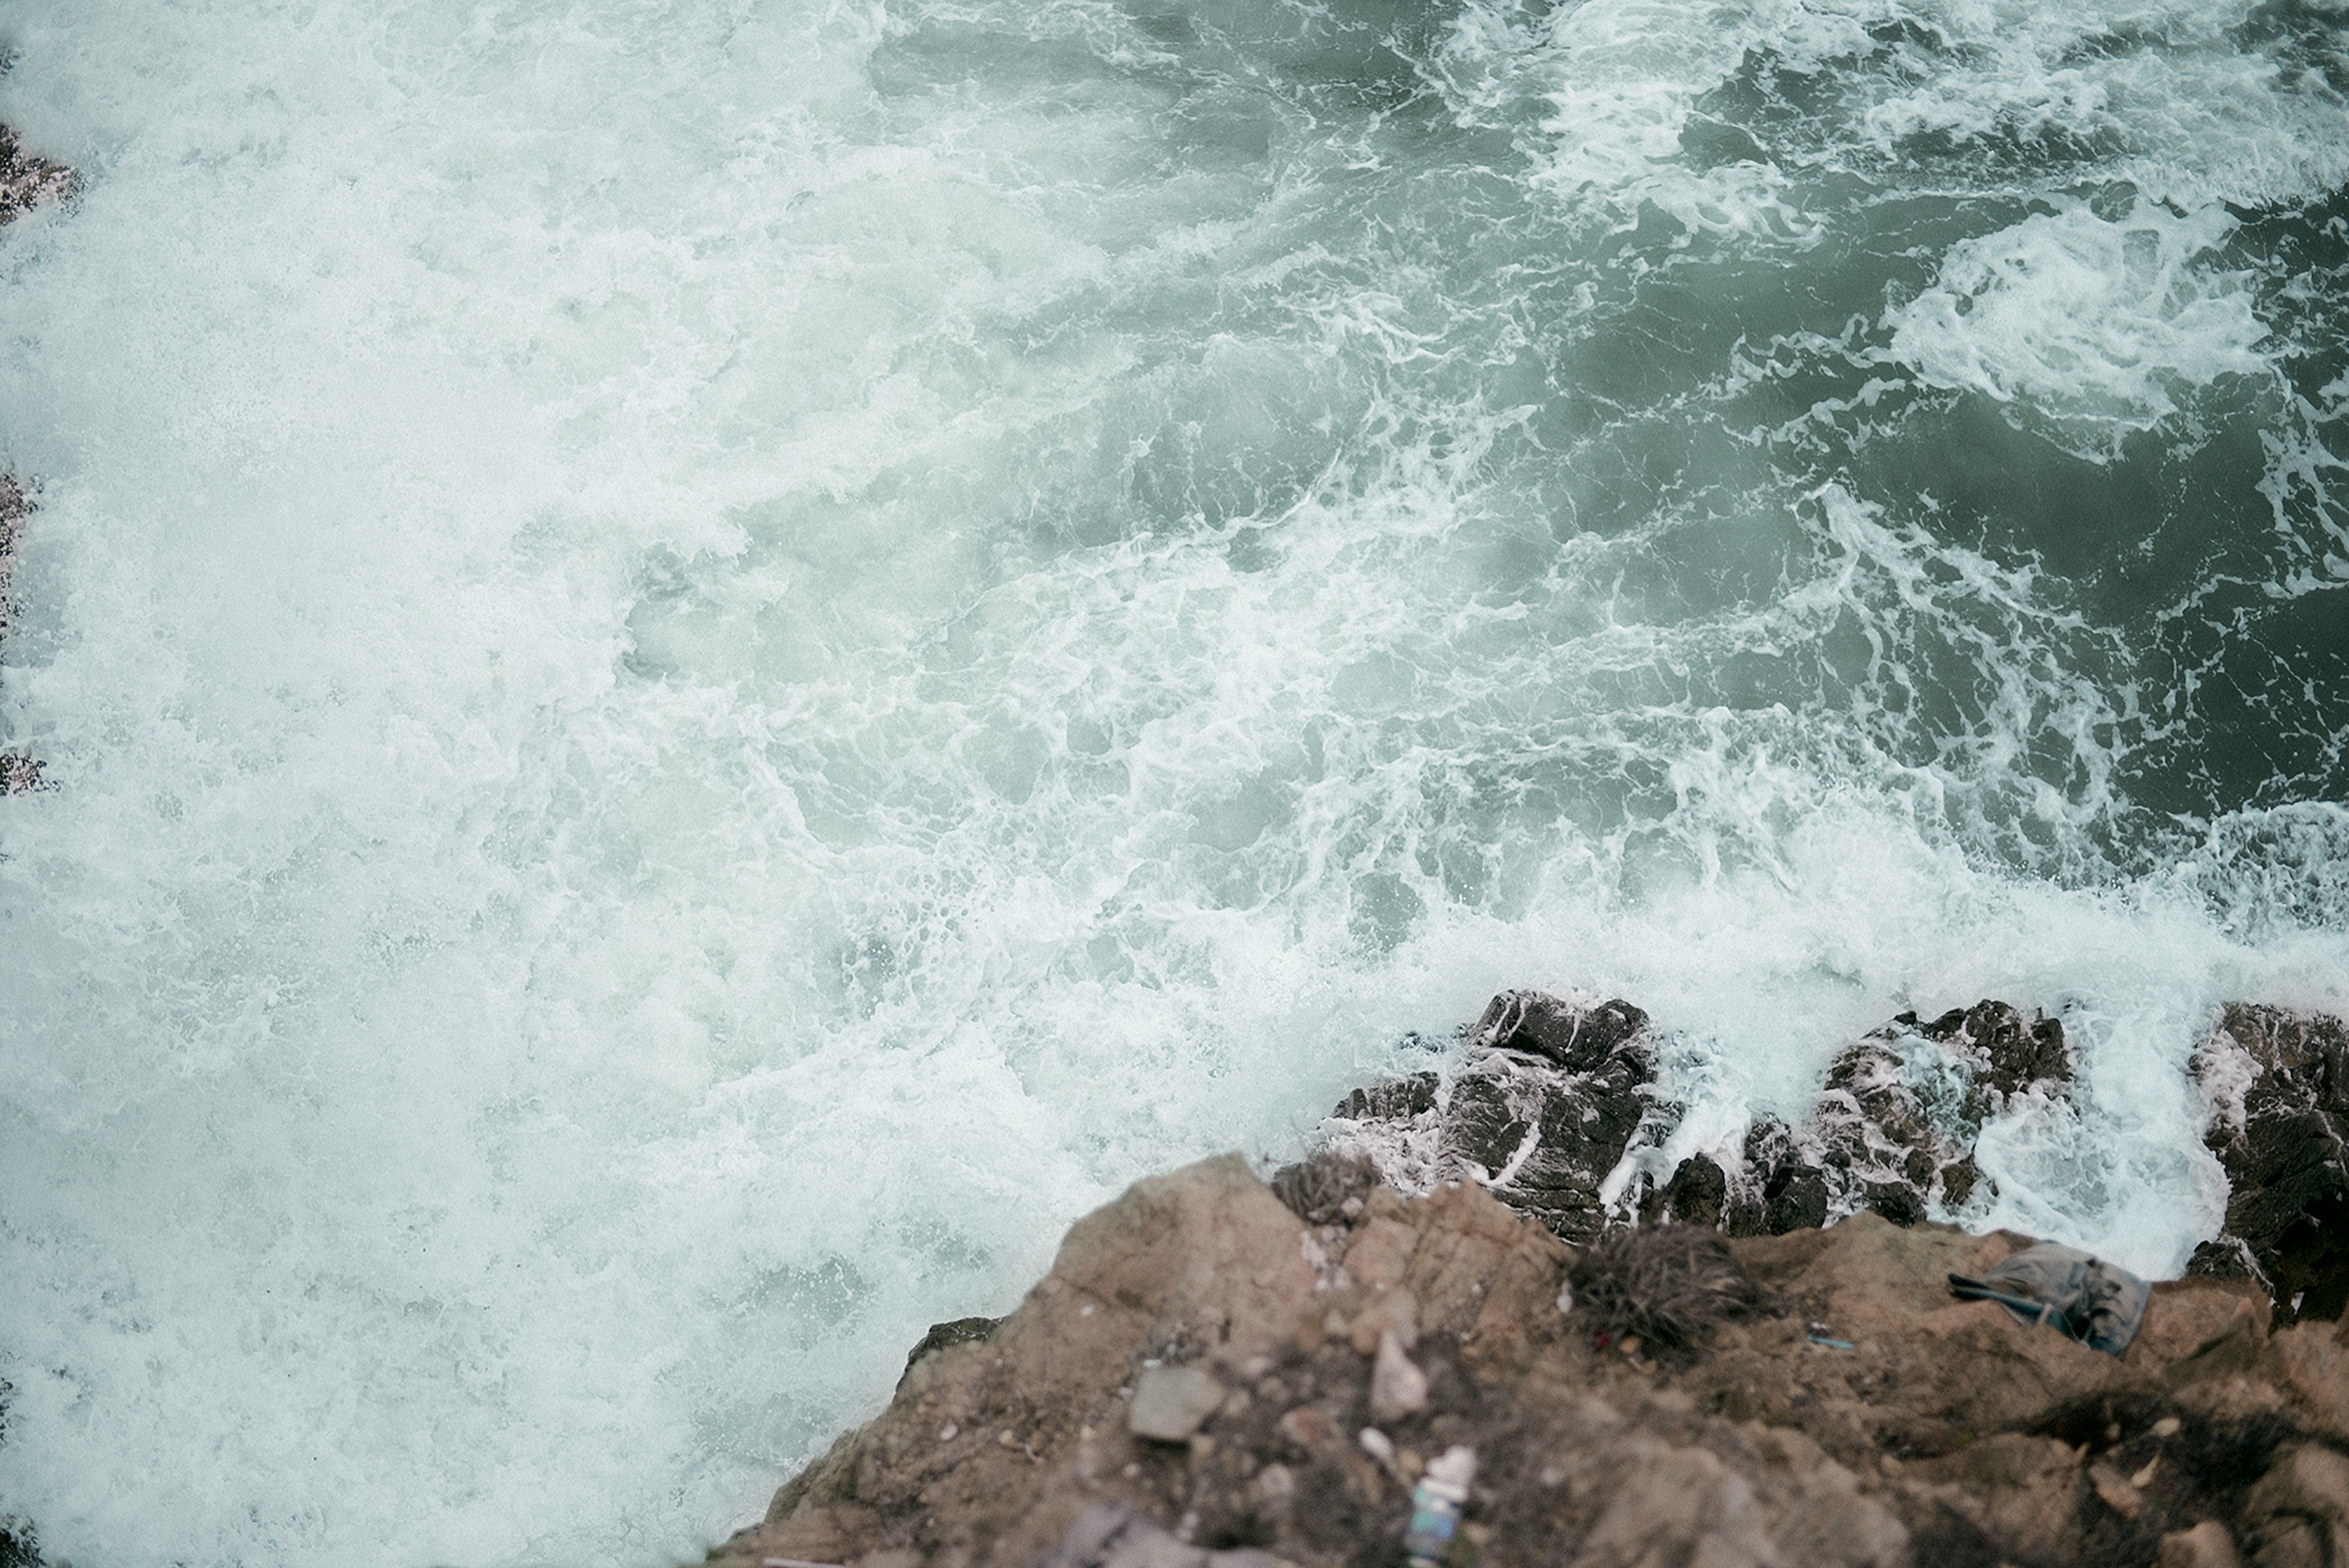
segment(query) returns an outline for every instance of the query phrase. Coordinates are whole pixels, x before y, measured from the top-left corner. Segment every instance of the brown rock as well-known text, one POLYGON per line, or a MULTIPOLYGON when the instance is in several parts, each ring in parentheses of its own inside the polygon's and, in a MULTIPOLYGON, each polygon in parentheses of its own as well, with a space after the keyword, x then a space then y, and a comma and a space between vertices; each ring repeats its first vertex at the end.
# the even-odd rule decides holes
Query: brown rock
POLYGON ((2186 1531, 2173 1532, 2164 1537, 2155 1568, 2241 1568, 2241 1560, 2225 1526, 2215 1521, 2205 1521, 2186 1531))
POLYGON ((1096 1506, 1122 1511, 1123 1552, 1176 1552, 1194 1568, 1268 1568, 1216 1555, 1257 1551, 1302 1568, 1392 1559, 1424 1457, 1465 1445, 1479 1458, 1469 1522, 1481 1566, 1724 1563, 1863 1568, 1944 1560, 2085 1568, 2217 1550, 2205 1521, 2229 1526, 2251 1563, 2327 1562, 2349 1480, 2312 1412, 2333 1390, 2341 1341, 2312 1323, 2271 1337, 2245 1287, 2199 1280, 2162 1287, 2125 1360, 1948 1294, 1948 1273, 1977 1274, 2027 1240, 1857 1216, 1832 1229, 1735 1241, 1707 1236, 1757 1288, 1757 1314, 1723 1323, 1684 1359, 1632 1358, 1594 1346, 1594 1319, 1557 1305, 1569 1249, 1472 1183, 1441 1186, 1419 1199, 1372 1191, 1349 1223, 1310 1229, 1230 1158, 1145 1183, 1073 1229, 1051 1273, 989 1337, 937 1350, 916 1363, 889 1409, 779 1492, 766 1521, 729 1542, 721 1561, 750 1568, 764 1555, 845 1563, 881 1552, 917 1552, 924 1568, 1023 1568, 1075 1541, 1105 1568, 1139 1568, 1075 1528, 1096 1506), (1130 1417, 1180 1383, 1197 1384, 1177 1424, 1130 1417), (1347 1337, 1362 1322, 1381 1323, 1372 1358, 1347 1337), (1397 1323, 1408 1300, 1418 1347, 1406 1351, 1397 1323))
POLYGON ((2253 1489, 2245 1504, 2246 1515, 2256 1521, 2282 1515, 2296 1515, 2328 1523, 2349 1520, 2349 1458, 2319 1445, 2302 1445, 2286 1451, 2253 1489))

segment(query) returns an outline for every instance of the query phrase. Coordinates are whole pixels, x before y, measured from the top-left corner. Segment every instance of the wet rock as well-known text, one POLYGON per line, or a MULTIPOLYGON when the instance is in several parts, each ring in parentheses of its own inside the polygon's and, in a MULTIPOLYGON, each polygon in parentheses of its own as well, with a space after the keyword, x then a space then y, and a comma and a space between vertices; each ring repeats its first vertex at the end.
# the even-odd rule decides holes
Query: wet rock
POLYGON ((1921 1223, 1933 1210, 1956 1210, 1974 1200, 1981 1179, 1972 1151, 1983 1124, 2025 1095, 2061 1096, 2076 1069, 2059 1021, 1987 1000, 1927 1022, 1907 1012, 1845 1049, 1832 1063, 1817 1101, 1795 1127, 1765 1116, 1753 1123, 1714 1219, 1708 1220, 1697 1189, 1682 1185, 1683 1164, 1661 1189, 1678 1191, 1671 1211, 1685 1222, 1713 1222, 1735 1235, 1780 1234, 1868 1211, 1903 1226, 1921 1223))
POLYGON ((2197 1272, 2246 1271, 2269 1288, 2276 1303, 2278 1322, 2340 1318, 2349 1304, 2349 1031, 2339 1019, 2258 1005, 2230 1004, 2194 1057, 2193 1072, 2211 1116, 2207 1139, 2231 1182, 2224 1235, 2197 1251, 2197 1272))
MULTIPOLYGON (((4 640, 9 628, 11 610, 11 585, 16 554, 27 519, 33 509, 30 497, 13 477, 0 473, 0 640, 4 640)), ((36 759, 20 753, 0 753, 0 794, 22 794, 41 786, 41 766, 36 759)), ((5 190, 0 187, 0 223, 14 213, 5 207, 5 190)), ((0 127, 0 148, 5 148, 5 127, 0 127)), ((0 169, 0 180, 5 180, 5 169, 0 169)), ((5 1560, 0 1560, 0 1568, 5 1568, 5 1560)))
POLYGON ((1388 1185, 1405 1192, 1425 1192, 1442 1180, 1472 1179, 1567 1240, 1588 1240, 1607 1223, 1600 1189, 1637 1135, 1669 1119, 1651 1092, 1657 1068, 1645 1012, 1627 1002, 1518 992, 1499 995, 1464 1033, 1464 1061, 1448 1085, 1427 1074, 1355 1092, 1336 1108, 1330 1147, 1370 1160, 1388 1185))
MULTIPOLYGON (((14 129, 0 124, 0 223, 10 222, 36 207, 68 200, 78 188, 78 178, 70 169, 27 152, 14 129)), ((13 475, 0 474, 0 640, 5 640, 11 612, 10 587, 16 553, 34 502, 26 489, 13 475)), ((0 753, 0 794, 22 794, 42 787, 42 770, 38 760, 21 753, 0 753)), ((0 1568, 5 1568, 5 1556, 0 1556, 0 1568)))
POLYGON ((69 199, 78 189, 78 177, 71 169, 28 152, 15 130, 0 124, 0 223, 6 223, 35 208, 69 199))
POLYGON ((1811 1109, 1793 1126, 1767 1115, 1754 1119, 1740 1147, 1697 1152, 1655 1180, 1636 1152, 1661 1145, 1681 1112, 1656 1086, 1658 1060, 1647 1015, 1630 1002, 1516 991, 1498 996, 1464 1033, 1463 1064, 1447 1084, 1432 1072, 1357 1090, 1335 1109, 1330 1146, 1365 1158, 1390 1186, 1418 1193, 1444 1179, 1471 1179, 1570 1241, 1587 1241, 1615 1222, 1674 1220, 1744 1236, 1781 1234, 1868 1211, 1904 1226, 1971 1204, 1982 1195, 1972 1147, 1983 1124, 2025 1097, 2066 1095, 2076 1066, 2060 1022, 1990 999, 1928 1021, 1905 1013, 1838 1054, 1811 1109), (1600 1193, 1628 1154, 1634 1168, 1624 1197, 1611 1211, 1600 1193))
POLYGON ((1667 1220, 1684 1225, 1713 1227, 1722 1225, 1727 1201, 1727 1177, 1721 1165, 1711 1156, 1700 1153, 1682 1161, 1667 1182, 1652 1190, 1640 1207, 1641 1224, 1651 1225, 1667 1220))

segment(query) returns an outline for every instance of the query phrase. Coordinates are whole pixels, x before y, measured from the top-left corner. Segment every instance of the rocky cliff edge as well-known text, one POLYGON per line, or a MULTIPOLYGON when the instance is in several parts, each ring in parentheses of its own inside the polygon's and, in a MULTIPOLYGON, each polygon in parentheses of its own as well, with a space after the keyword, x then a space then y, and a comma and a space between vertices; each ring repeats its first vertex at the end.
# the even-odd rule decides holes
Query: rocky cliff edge
POLYGON ((1741 1237, 1667 1221, 1575 1249, 1472 1180, 1407 1198, 1333 1153, 1283 1183, 1294 1209, 1231 1156, 1141 1183, 1071 1231, 1050 1272, 1009 1318, 916 1358, 889 1408, 779 1491, 765 1519, 712 1554, 728 1568, 816 1562, 874 1568, 1022 1568, 1030 1563, 1212 1568, 1400 1563, 1414 1480, 1433 1455, 1465 1444, 1480 1463, 1450 1563, 1618 1568, 2160 1563, 2165 1568, 2343 1568, 2349 1563, 2349 1337, 2332 1321, 2272 1327, 2271 1301, 2253 1280, 2198 1277, 2156 1286, 2140 1334, 2120 1359, 1948 1293, 1949 1273, 1977 1274, 2028 1240, 1856 1214, 1831 1228, 1741 1237))

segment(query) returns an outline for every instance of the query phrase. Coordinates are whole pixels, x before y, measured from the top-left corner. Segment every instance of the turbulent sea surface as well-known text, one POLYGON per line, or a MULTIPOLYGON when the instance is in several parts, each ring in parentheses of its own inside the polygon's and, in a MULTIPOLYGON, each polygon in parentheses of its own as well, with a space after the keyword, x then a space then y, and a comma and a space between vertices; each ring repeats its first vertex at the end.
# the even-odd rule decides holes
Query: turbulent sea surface
POLYGON ((2222 1200, 2183 1064, 2217 1002, 2349 1003, 2349 10, 2309 0, 2016 5, 1961 0, 9 0, 0 117, 85 178, 78 202, 0 231, 0 461, 39 484, 0 677, 0 746, 37 754, 54 789, 0 800, 0 1504, 83 1568, 662 1564, 742 1523, 791 1466, 880 1403, 925 1324, 1009 1304, 1072 1218, 1137 1176, 1220 1147, 1289 1156, 1346 1086, 1409 1062, 1504 985, 1547 981, 1633 998, 1667 1031, 1692 1147, 1806 1096, 1839 1035, 1991 995, 2060 1012, 2086 1060, 2079 1107, 2018 1114, 1984 1140, 1998 1202, 1970 1214, 2174 1272, 2222 1200))

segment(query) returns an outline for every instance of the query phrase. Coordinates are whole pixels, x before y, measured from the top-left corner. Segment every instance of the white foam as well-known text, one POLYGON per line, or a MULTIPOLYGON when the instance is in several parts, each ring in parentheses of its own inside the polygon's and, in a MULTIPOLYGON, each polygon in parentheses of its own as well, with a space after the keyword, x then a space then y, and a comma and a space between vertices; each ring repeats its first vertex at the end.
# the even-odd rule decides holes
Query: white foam
POLYGON ((2149 429, 2178 410, 2177 397, 2229 375, 2261 376, 2270 369, 2261 348, 2269 332, 2253 310, 2248 277, 2205 262, 2237 223, 2215 206, 2180 216, 2140 201, 2127 216, 2108 222, 2078 200, 2058 198, 2052 213, 2036 213, 1994 234, 1958 244, 1946 257, 1935 286, 1887 315, 1891 353, 1931 385, 1983 392, 2002 402, 2026 402, 2089 451, 2110 450, 2125 431, 2149 429))
MULTIPOLYGON (((881 1401, 927 1322, 1010 1305, 1070 1220, 1140 1174, 1223 1147, 1294 1153, 1329 1103, 1505 986, 1560 981, 1633 997, 1716 1064, 1699 1126, 1800 1100, 1833 1044, 1899 1011, 1997 996, 2104 1017, 2097 1051, 2131 1094, 2013 1147, 2002 1188, 2146 1260, 2173 1255, 2206 1193, 2181 1064, 2209 1006, 2236 995, 2343 1006, 2338 926, 2262 920, 2255 841, 2227 862, 2229 903, 2190 877, 2096 890, 2121 701, 2080 671, 2119 652, 2011 568, 1743 447, 1705 474, 1732 516, 1676 510, 1578 533, 1494 477, 1548 432, 1477 379, 1516 300, 1453 301, 1429 265, 1366 239, 1357 154, 1283 106, 1265 159, 1215 173, 1169 159, 1189 82, 1157 61, 1123 11, 416 5, 307 11, 81 1, 19 8, 3 117, 89 177, 80 208, 0 235, 0 425, 9 462, 48 482, 25 547, 0 721, 60 787, 0 802, 0 1371, 14 1384, 0 1490, 58 1558, 125 1566, 677 1562, 754 1513, 777 1479, 881 1401), (2058 1146, 2144 1175, 2135 1211, 2065 1188, 2058 1146), (1764 603, 1655 564, 1711 551, 1783 575, 1764 603)), ((1622 66, 1587 190, 1621 180, 1733 59, 1704 41, 1622 66)), ((1748 177, 1762 213, 1785 187, 1750 169, 1709 193, 1651 170, 1688 223, 1748 177)), ((1542 460, 1570 491, 1589 447, 1542 460)))

